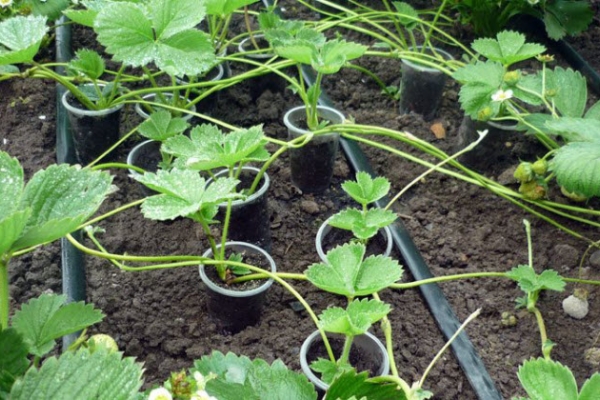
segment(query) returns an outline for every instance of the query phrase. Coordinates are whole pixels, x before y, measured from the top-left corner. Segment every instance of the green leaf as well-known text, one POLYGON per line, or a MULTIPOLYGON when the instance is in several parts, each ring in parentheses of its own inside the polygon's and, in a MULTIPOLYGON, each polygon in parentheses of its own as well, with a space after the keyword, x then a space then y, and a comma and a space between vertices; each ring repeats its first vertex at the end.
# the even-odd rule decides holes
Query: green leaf
POLYGON ((462 107, 466 114, 478 120, 478 113, 485 108, 494 106, 498 108, 498 103, 492 101, 492 95, 500 89, 503 82, 504 70, 500 63, 492 61, 486 61, 467 65, 459 69, 452 76, 462 84, 459 95, 459 99, 462 107))
POLYGON ((0 65, 8 64, 27 63, 32 62, 39 49, 42 41, 48 30, 45 17, 37 16, 16 16, 0 22, 0 65))
POLYGON ((352 368, 349 364, 339 365, 335 362, 328 359, 319 358, 311 363, 310 368, 321 375, 320 379, 324 382, 328 384, 332 382, 337 375, 347 371, 352 370, 352 368))
POLYGON ((23 210, 17 211, 5 218, 0 220, 0 255, 6 254, 13 246, 22 234, 26 226, 28 220, 32 210, 28 208, 23 210))
POLYGON ((565 145, 557 150, 549 164, 550 170, 555 173, 558 184, 562 186, 570 192, 578 193, 587 197, 600 196, 600 168, 600 141, 592 142, 572 142, 565 145))
POLYGON ((551 132, 552 134, 559 135, 569 142, 600 142, 600 120, 584 118, 561 117, 557 119, 548 119, 545 124, 545 128, 551 132))
POLYGON ((217 212, 217 205, 225 201, 239 197, 234 191, 239 181, 232 178, 219 178, 206 187, 206 181, 197 171, 174 169, 169 171, 159 170, 155 173, 147 173, 134 176, 135 179, 161 194, 147 197, 142 205, 142 211, 145 217, 157 220, 167 220, 199 213, 210 207, 211 214, 217 212))
POLYGON ((520 366, 517 374, 523 387, 532 400, 549 400, 554 399, 573 400, 577 400, 578 396, 577 385, 574 377, 572 373, 568 368, 557 362, 540 358, 526 361, 520 366))
POLYGON ((103 349, 99 349, 92 353, 87 349, 83 348, 75 352, 66 352, 58 358, 52 357, 45 361, 39 370, 33 368, 28 371, 24 377, 15 382, 9 397, 15 400, 45 399, 50 400, 59 399, 82 400, 94 399, 101 400, 128 399, 136 399, 143 382, 142 377, 142 365, 135 362, 133 358, 122 358, 122 354, 118 352, 110 353, 103 349))
POLYGON ((582 0, 578 1, 568 0, 557 0, 555 1, 546 3, 543 20, 546 26, 546 30, 550 39, 558 40, 567 35, 573 35, 582 32, 587 29, 593 18, 593 12, 589 2, 582 0))
POLYGON ((150 117, 137 127, 139 133, 146 138, 162 142, 169 138, 184 132, 190 125, 182 118, 172 116, 170 112, 163 110, 150 114, 150 117))
POLYGON ((71 166, 62 164, 49 166, 46 170, 38 171, 26 186, 21 202, 21 209, 31 208, 31 214, 24 233, 14 245, 12 250, 16 250, 53 241, 73 231, 90 217, 99 207, 108 194, 112 193, 115 189, 112 185, 112 178, 108 173, 82 169, 78 166, 71 166))
POLYGON ((585 109, 587 98, 587 85, 586 80, 580 73, 569 68, 565 69, 557 66, 555 69, 546 71, 546 90, 552 90, 556 91, 556 95, 552 99, 556 107, 562 116, 573 117, 582 117, 585 109))
POLYGON ((524 102, 533 105, 541 105, 543 102, 541 97, 543 85, 542 78, 542 74, 539 72, 533 75, 521 75, 517 85, 512 87, 513 92, 515 97, 524 102), (538 95, 536 95, 529 93, 530 90, 538 95))
POLYGON ((397 216, 392 211, 375 208, 366 211, 365 216, 359 209, 345 209, 332 216, 328 224, 339 229, 351 230, 357 239, 366 240, 374 236, 378 230, 390 224, 396 220, 397 216))
POLYGON ((153 61, 159 69, 170 75, 177 76, 195 76, 208 71, 216 62, 213 45, 207 35, 194 28, 204 18, 204 9, 202 0, 152 0, 143 4, 132 4, 128 2, 118 2, 107 4, 98 14, 94 23, 98 41, 106 47, 106 51, 114 55, 114 59, 131 66, 144 66, 153 61))
POLYGON ((539 275, 530 267, 527 265, 521 265, 510 270, 506 275, 510 278, 516 281, 521 289, 522 290, 527 293, 531 293, 546 289, 546 290, 563 291, 566 284, 560 275, 552 270, 545 270, 539 275))
POLYGON ((393 5, 398 13, 397 16, 398 22, 403 25, 406 29, 411 30, 415 29, 418 25, 418 20, 419 16, 417 11, 410 4, 403 2, 392 2, 393 5))
POLYGON ((390 183, 388 179, 384 177, 378 177, 373 179, 368 173, 360 171, 356 175, 356 181, 345 181, 342 185, 343 190, 357 202, 363 206, 374 202, 382 198, 388 194, 390 187, 390 183))
POLYGON ((69 7, 71 0, 48 0, 44 1, 36 0, 27 0, 23 2, 24 6, 30 7, 32 15, 44 16, 51 20, 56 20, 61 16, 61 12, 69 7))
POLYGON ((324 290, 349 297, 369 295, 379 291, 400 279, 403 269, 396 261, 388 257, 378 256, 371 256, 362 261, 366 250, 363 244, 351 243, 331 249, 326 255, 327 264, 319 263, 311 265, 306 271, 307 279, 316 286, 324 290))
POLYGON ((339 333, 349 336, 356 336, 366 333, 373 323, 377 322, 389 313, 391 309, 389 305, 377 300, 372 300, 365 299, 361 300, 354 300, 350 302, 346 310, 338 307, 332 307, 325 310, 319 316, 320 325, 326 332, 339 333))
POLYGON ((76 52, 75 57, 68 64, 68 69, 76 74, 81 74, 93 80, 99 79, 105 71, 105 64, 103 59, 96 51, 84 49, 76 52))
POLYGON ((16 312, 12 320, 13 327, 22 335, 24 340, 28 344, 30 353, 40 357, 51 351, 55 344, 55 340, 65 335, 79 331, 102 320, 103 314, 98 310, 94 309, 92 305, 81 302, 65 304, 66 295, 43 294, 38 298, 33 299, 22 306, 20 310, 16 312))
POLYGON ((594 373, 589 379, 585 381, 581 389, 578 400, 596 400, 600 399, 600 373, 594 373))
POLYGON ((317 52, 312 54, 311 65, 316 71, 325 74, 333 74, 338 72, 343 67, 346 62, 360 57, 366 51, 368 47, 357 43, 349 42, 342 40, 331 40, 326 42, 323 46, 317 49, 317 52))
POLYGON ((231 14, 234 11, 248 5, 258 2, 258 0, 205 0, 206 8, 206 13, 209 15, 223 16, 231 14))
POLYGON ((592 105, 587 111, 585 114, 584 118, 589 119, 591 119, 600 120, 600 101, 598 101, 592 105))
POLYGON ((473 49, 490 60, 498 62, 506 67, 518 62, 531 58, 544 52, 547 49, 542 45, 531 43, 525 43, 526 38, 523 34, 512 31, 502 31, 497 34, 497 40, 488 38, 478 39, 471 45, 473 49))
POLYGON ((18 209, 18 208, 24 187, 24 175, 23 170, 18 160, 9 156, 6 152, 0 152, 0 220, 8 216, 18 209))
POLYGON ((93 28, 95 19, 99 11, 91 10, 81 10, 67 9, 62 12, 68 19, 77 24, 88 27, 93 28))
POLYGON ((353 370, 345 372, 336 378, 331 384, 327 392, 328 398, 335 399, 348 399, 353 396, 357 399, 367 398, 370 399, 386 399, 403 400, 407 399, 406 395, 397 385, 389 383, 375 383, 368 379, 368 373, 364 372, 358 373, 353 370))
POLYGON ((171 138, 165 142, 162 150, 179 158, 178 162, 183 166, 195 170, 206 170, 224 167, 233 168, 239 163, 243 164, 251 161, 264 162, 269 158, 269 154, 265 147, 267 143, 261 126, 257 126, 246 129, 241 129, 224 134, 216 125, 204 124, 194 128, 191 132, 189 138, 182 135, 171 138))
POLYGON ((216 379, 209 380, 205 390, 212 396, 224 399, 258 399, 271 400, 288 399, 311 400, 316 399, 316 393, 313 387, 304 375, 289 370, 281 361, 277 360, 270 365, 263 360, 257 359, 252 361, 247 357, 243 356, 239 357, 232 353, 223 354, 214 350, 209 356, 204 356, 199 360, 195 361, 192 371, 197 371, 207 377, 210 373, 217 375, 216 379))
POLYGON ((329 220, 328 224, 333 227, 346 230, 352 230, 354 226, 358 224, 363 219, 361 211, 357 209, 344 209, 337 213, 332 216, 329 220))
POLYGON ((25 374, 29 366, 28 353, 28 347, 24 342, 22 337, 14 328, 0 330, 0 397, 3 392, 7 393, 10 392, 12 385, 17 378, 25 374))

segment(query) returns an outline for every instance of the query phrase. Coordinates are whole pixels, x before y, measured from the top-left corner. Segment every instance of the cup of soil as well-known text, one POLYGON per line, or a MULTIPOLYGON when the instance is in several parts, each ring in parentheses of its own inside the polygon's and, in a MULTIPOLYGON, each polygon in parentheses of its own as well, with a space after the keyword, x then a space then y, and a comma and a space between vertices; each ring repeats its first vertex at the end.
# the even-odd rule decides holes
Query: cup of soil
MULTIPOLYGON (((326 253, 333 248, 351 241, 355 238, 351 231, 332 227, 329 223, 332 217, 330 217, 321 225, 317 233, 315 241, 317 252, 321 260, 326 264, 326 253)), ((366 252, 365 256, 376 255, 382 255, 386 257, 390 255, 393 247, 393 242, 390 228, 386 226, 378 231, 376 235, 368 240, 366 248, 366 252)))
MULTIPOLYGON (((401 70, 400 96, 399 109, 401 114, 416 113, 422 115, 424 120, 428 121, 434 118, 441 101, 446 80, 446 74, 436 69, 417 62, 403 59, 401 70)), ((442 56, 446 60, 453 60, 453 56, 441 49, 435 48, 435 54, 442 56)), ((431 55, 434 54, 430 49, 426 49, 424 54, 431 55)), ((417 46, 417 52, 421 52, 424 46, 417 46)))
MULTIPOLYGON (((269 176, 265 173, 262 177, 260 182, 253 194, 242 200, 234 200, 231 204, 231 211, 228 238, 235 241, 247 242, 255 245, 265 250, 270 253, 272 245, 270 226, 270 219, 268 205, 268 191, 270 184, 269 176)), ((244 166, 238 178, 241 182, 238 186, 238 190, 243 193, 243 191, 249 189, 260 171, 260 169, 249 166, 244 166)), ((225 218, 227 203, 221 203, 219 206, 219 212, 217 218, 222 222, 225 218)), ((229 170, 222 170, 215 174, 215 178, 227 176, 229 170)), ((213 181, 210 179, 207 184, 208 185, 213 181)))
MULTIPOLYGON (((386 349, 383 343, 371 333, 368 332, 363 335, 355 336, 353 340, 350 352, 349 362, 358 372, 367 371, 371 377, 388 375, 390 363, 386 349)), ((319 358, 328 358, 326 350, 319 329, 310 334, 303 343, 300 350, 300 363, 302 371, 315 386, 319 395, 320 399, 330 386, 317 377, 310 367, 311 363, 319 358)), ((345 340, 345 336, 340 334, 327 333, 327 337, 329 341, 335 357, 339 357, 342 352, 345 340)))
MULTIPOLYGON (((276 56, 272 51, 270 44, 265 38, 263 34, 253 35, 254 43, 250 37, 245 38, 239 43, 238 48, 239 53, 244 55, 248 59, 262 63, 276 56), (255 43, 258 47, 258 50, 255 46, 255 43)), ((287 85, 287 81, 275 73, 270 73, 247 79, 243 82, 248 85, 250 94, 253 100, 256 100, 265 90, 269 90, 273 92, 283 92, 287 85)), ((253 66, 248 67, 252 68, 253 66)))
MULTIPOLYGON (((321 193, 328 189, 333 175, 334 165, 339 146, 339 133, 333 132, 313 137, 310 141, 300 148, 294 148, 289 150, 291 166, 291 177, 292 183, 305 193, 321 193)), ((299 106, 288 111, 284 117, 284 123, 288 129, 289 140, 293 139, 309 133, 306 121, 306 106, 299 106)), ((328 121, 332 124, 342 124, 345 119, 342 113, 332 108, 324 106, 318 106, 319 119, 328 121)))
MULTIPOLYGON (((83 165, 90 163, 101 155, 119 140, 120 114, 123 104, 117 105, 108 109, 100 110, 88 110, 73 96, 71 92, 66 91, 61 98, 62 103, 66 110, 70 124, 74 148, 77 159, 83 165)), ((102 87, 105 85, 98 85, 102 87)))
MULTIPOLYGON (((149 115, 148 110, 139 103, 136 103, 135 108, 136 113, 144 119, 148 119, 149 115)), ((156 102, 160 103, 161 101, 160 97, 155 93, 144 95, 142 99, 151 102, 156 102)), ((162 95, 166 102, 171 105, 173 97, 173 93, 163 93, 162 95)), ((175 116, 179 116, 188 122, 194 115, 187 113, 183 113, 180 115, 173 115, 175 116)), ((194 105, 189 107, 189 111, 196 112, 196 106, 194 105)), ((181 96, 180 95, 180 99, 186 101, 185 97, 181 96)))
MULTIPOLYGON (((273 283, 273 279, 248 281, 240 284, 229 285, 220 279, 214 266, 210 265, 206 266, 202 264, 199 268, 200 277, 206 289, 207 299, 207 306, 209 314, 216 322, 219 328, 224 331, 233 334, 239 332, 248 326, 255 325, 260 319, 265 298, 267 291, 273 283)), ((243 257, 243 262, 268 270, 275 274, 276 264, 270 255, 264 250, 250 243, 232 242, 225 243, 226 250, 225 259, 235 252, 243 257)), ((213 252, 211 248, 204 253, 202 257, 213 258, 213 252)), ((217 244, 217 249, 221 249, 221 244, 217 244)))
MULTIPOLYGON (((148 172, 156 172, 162 159, 162 156, 160 152, 161 142, 153 140, 147 140, 138 144, 128 153, 127 160, 127 164, 136 166, 148 172)), ((157 194, 157 192, 140 183, 138 183, 141 187, 144 195, 149 196, 157 194)), ((135 176, 140 175, 136 170, 129 169, 130 176, 135 176)))
POLYGON ((506 143, 512 141, 514 137, 518 135, 516 131, 517 124, 513 122, 475 121, 469 117, 465 116, 459 128, 458 137, 457 150, 461 150, 479 138, 478 131, 488 130, 486 137, 473 149, 465 153, 458 157, 458 161, 468 167, 481 172, 487 172, 494 168, 511 159, 511 152, 506 143))

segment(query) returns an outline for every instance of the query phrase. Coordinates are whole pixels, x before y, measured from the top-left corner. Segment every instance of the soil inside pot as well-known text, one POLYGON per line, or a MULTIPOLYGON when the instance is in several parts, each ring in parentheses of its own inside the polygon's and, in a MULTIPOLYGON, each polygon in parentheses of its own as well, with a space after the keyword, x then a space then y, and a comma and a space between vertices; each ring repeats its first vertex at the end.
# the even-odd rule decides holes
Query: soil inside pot
MULTIPOLYGON (((259 287, 266 281, 262 280, 253 280, 232 284, 226 282, 236 277, 228 268, 227 277, 225 282, 220 278, 217 272, 216 266, 210 265, 205 265, 205 272, 208 278, 216 285, 225 289, 235 291, 248 291, 259 287)), ((270 266, 266 259, 262 255, 247 251, 235 252, 229 249, 226 249, 225 254, 225 259, 229 259, 231 256, 238 255, 242 257, 242 262, 254 266, 267 270, 270 270, 270 266)))
MULTIPOLYGON (((330 231, 325 236, 322 244, 324 253, 326 253, 337 246, 352 242, 352 241, 356 240, 351 231, 335 228, 332 227, 330 231)), ((365 257, 373 255, 382 255, 386 252, 387 243, 382 231, 378 231, 378 233, 373 237, 369 239, 367 243, 365 257)))

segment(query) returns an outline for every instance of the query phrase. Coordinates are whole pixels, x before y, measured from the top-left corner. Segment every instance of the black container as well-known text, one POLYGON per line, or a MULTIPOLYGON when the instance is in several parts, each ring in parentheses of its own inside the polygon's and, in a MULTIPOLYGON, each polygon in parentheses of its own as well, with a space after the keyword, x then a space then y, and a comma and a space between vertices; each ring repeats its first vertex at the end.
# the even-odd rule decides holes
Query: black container
MULTIPOLYGON (((156 172, 162 159, 161 153, 160 152, 161 142, 153 140, 146 140, 135 146, 129 153, 127 157, 127 164, 138 167, 148 172, 156 172)), ((145 197, 157 194, 157 192, 138 182, 142 191, 145 197)), ((135 176, 139 175, 139 172, 129 169, 130 176, 135 176)))
MULTIPOLYGON (((241 291, 229 289, 221 286, 209 278, 208 268, 216 269, 212 266, 199 265, 200 276, 206 289, 207 308, 210 316, 214 319, 220 330, 233 334, 237 333, 249 326, 254 325, 259 322, 267 291, 273 283, 272 279, 266 280, 259 286, 249 290, 241 291)), ((272 273, 276 273, 276 266, 274 261, 266 251, 252 244, 240 242, 226 242, 225 248, 241 254, 245 257, 261 257, 272 273)), ((202 256, 212 258, 213 254, 210 248, 202 256)), ((252 261, 248 263, 255 265, 252 261)), ((217 248, 221 248, 220 243, 217 248)))
MULTIPOLYGON (((293 184, 305 193, 321 193, 330 187, 335 161, 339 146, 339 133, 329 133, 324 135, 315 136, 310 141, 300 148, 289 149, 291 168, 291 179, 293 184)), ((302 127, 306 125, 306 109, 303 105, 289 110, 284 117, 284 123, 288 129, 290 141, 310 132, 302 127)), ((344 122, 344 116, 338 111, 330 107, 318 106, 318 111, 320 118, 328 121, 332 124, 340 124, 344 122)))
POLYGON ((123 106, 123 104, 107 109, 101 110, 93 110, 83 109, 81 105, 69 91, 66 91, 61 98, 63 105, 67 111, 68 117, 70 123, 76 157, 79 163, 85 165, 95 160, 112 146, 119 140, 120 112, 123 106))
MULTIPOLYGON (((441 101, 446 80, 446 75, 442 72, 436 69, 420 64, 417 62, 403 59, 401 68, 402 74, 400 88, 400 98, 399 109, 401 114, 416 113, 422 115, 424 120, 431 120, 434 118, 441 101)), ((454 59, 449 53, 439 49, 435 49, 435 52, 448 60, 454 59)), ((420 46, 416 48, 420 51, 420 46)))
MULTIPOLYGON (((238 200, 232 201, 228 236, 228 240, 252 243, 270 253, 272 245, 270 226, 270 218, 268 206, 268 191, 270 184, 269 176, 265 172, 254 193, 243 200, 238 200)), ((260 171, 258 168, 245 166, 239 176, 240 183, 238 186, 238 191, 250 188, 255 178, 260 171)), ((227 203, 220 203, 219 208, 218 218, 222 223, 226 214, 227 203)), ((214 175, 216 178, 227 176, 228 170, 224 170, 214 175)))

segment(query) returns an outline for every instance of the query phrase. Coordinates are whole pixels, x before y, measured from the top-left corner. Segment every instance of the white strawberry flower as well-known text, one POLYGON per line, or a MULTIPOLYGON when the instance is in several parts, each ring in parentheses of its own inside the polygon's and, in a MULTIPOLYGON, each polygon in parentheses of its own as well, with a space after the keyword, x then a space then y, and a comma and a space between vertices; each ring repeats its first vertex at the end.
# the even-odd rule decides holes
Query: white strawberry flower
POLYGON ((13 1, 11 0, 0 0, 0 6, 3 8, 5 8, 11 5, 12 5, 13 1))
POLYGON ((162 387, 155 389, 153 389, 150 393, 148 399, 149 400, 173 400, 173 398, 171 394, 166 388, 162 387))
POLYGON ((539 2, 539 0, 527 0, 530 5, 537 5, 539 2))
POLYGON ((218 400, 216 397, 212 396, 211 396, 204 390, 198 390, 200 391, 196 391, 191 397, 190 400, 218 400))
POLYGON ((492 101, 498 102, 502 102, 509 99, 513 97, 513 90, 509 89, 505 91, 501 89, 500 89, 492 95, 492 101))

